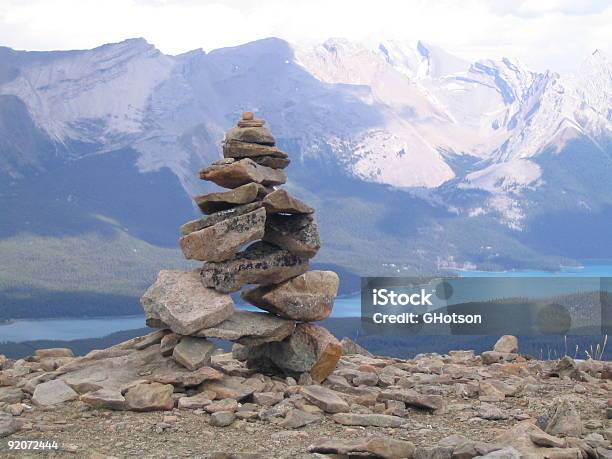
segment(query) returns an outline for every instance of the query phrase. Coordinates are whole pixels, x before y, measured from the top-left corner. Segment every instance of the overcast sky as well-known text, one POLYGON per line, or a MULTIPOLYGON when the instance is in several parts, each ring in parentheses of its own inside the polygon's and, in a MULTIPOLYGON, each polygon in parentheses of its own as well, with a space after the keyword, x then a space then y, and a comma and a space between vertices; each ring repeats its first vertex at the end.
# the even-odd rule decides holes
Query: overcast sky
POLYGON ((271 36, 279 37, 295 43, 318 42, 334 36, 363 41, 394 39, 410 41, 421 40, 438 45, 459 56, 469 59, 509 57, 517 58, 535 70, 550 69, 561 72, 573 71, 588 53, 599 47, 609 54, 612 49, 612 1, 606 0, 365 0, 137 0, 0 0, 0 45, 29 50, 84 49, 133 37, 143 37, 166 54, 178 54, 198 47, 207 51, 271 36))

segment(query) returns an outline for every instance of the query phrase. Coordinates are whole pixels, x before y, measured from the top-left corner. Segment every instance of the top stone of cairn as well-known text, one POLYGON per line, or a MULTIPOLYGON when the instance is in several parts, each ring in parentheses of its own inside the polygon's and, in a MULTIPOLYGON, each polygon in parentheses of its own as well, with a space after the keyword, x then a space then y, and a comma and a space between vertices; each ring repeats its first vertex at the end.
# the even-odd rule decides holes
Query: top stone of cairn
POLYGON ((275 146, 275 140, 270 131, 270 130, 264 127, 265 121, 260 119, 255 119, 252 112, 244 112, 241 120, 237 122, 237 127, 231 129, 225 134, 226 141, 237 141, 270 146, 275 146))

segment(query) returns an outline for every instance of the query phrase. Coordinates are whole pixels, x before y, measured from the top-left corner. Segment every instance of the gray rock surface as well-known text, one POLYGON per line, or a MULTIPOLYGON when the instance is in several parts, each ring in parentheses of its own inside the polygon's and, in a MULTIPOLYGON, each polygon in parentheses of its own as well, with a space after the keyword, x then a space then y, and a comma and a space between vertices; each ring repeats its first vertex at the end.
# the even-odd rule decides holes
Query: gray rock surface
POLYGON ((173 359, 189 370, 196 370, 203 366, 208 364, 215 349, 214 344, 206 339, 190 336, 184 336, 174 348, 172 355, 173 359))
POLYGON ((301 257, 308 258, 314 257, 320 248, 320 239, 317 225, 311 215, 284 215, 277 214, 273 215, 269 215, 266 221, 265 232, 263 240, 275 245, 301 257))

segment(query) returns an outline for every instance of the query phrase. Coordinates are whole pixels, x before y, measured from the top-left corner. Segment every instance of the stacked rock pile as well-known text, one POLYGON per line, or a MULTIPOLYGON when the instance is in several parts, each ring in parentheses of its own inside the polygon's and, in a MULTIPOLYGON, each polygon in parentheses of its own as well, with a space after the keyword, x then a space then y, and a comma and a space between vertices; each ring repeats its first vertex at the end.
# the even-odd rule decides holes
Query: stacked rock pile
POLYGON ((293 376, 310 378, 320 383, 333 371, 341 355, 341 344, 324 328, 311 323, 330 316, 339 283, 338 275, 330 271, 308 271, 309 261, 320 248, 319 232, 313 217, 314 209, 277 186, 284 184, 288 178, 283 170, 291 163, 287 154, 275 147, 275 140, 263 121, 246 112, 236 126, 226 133, 223 145, 223 158, 200 172, 200 178, 230 190, 195 196, 195 201, 205 216, 181 226, 180 246, 186 258, 205 262, 201 270, 189 272, 161 271, 155 283, 143 296, 142 301, 149 326, 171 329, 172 333, 165 335, 160 350, 193 371, 209 362, 215 346, 206 338, 219 338, 236 342, 235 353, 251 367, 293 376), (247 284, 258 285, 240 293, 243 300, 267 312, 236 311, 230 293, 241 290, 247 284))

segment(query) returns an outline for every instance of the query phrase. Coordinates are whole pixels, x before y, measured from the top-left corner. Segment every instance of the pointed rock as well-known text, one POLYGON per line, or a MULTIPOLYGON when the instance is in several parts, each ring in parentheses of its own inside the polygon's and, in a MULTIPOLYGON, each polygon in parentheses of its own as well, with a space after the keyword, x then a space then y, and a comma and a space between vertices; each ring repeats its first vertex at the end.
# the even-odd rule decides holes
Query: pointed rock
POLYGON ((269 214, 281 213, 288 214, 310 214, 314 212, 314 209, 298 199, 292 196, 284 189, 277 189, 264 197, 263 204, 269 214))
POLYGON ((231 259, 223 262, 211 262, 205 263, 201 271, 202 283, 206 286, 225 293, 239 290, 244 284, 264 284, 279 283, 303 273, 308 270, 308 261, 296 255, 265 242, 255 242, 244 251, 239 253, 231 259))
POLYGON ((194 199, 201 211, 206 214, 210 214, 235 207, 236 206, 251 203, 259 198, 263 198, 266 194, 266 188, 257 183, 248 183, 229 191, 217 192, 196 196, 194 199))
POLYGON ((333 307, 333 303, 338 291, 339 279, 336 273, 331 271, 310 271, 279 284, 257 287, 242 293, 241 297, 251 304, 284 318, 306 322, 323 320, 329 316, 333 307))
POLYGON ((229 162, 222 164, 215 164, 200 171, 200 179, 211 181, 222 187, 231 188, 236 188, 252 182, 268 186, 273 186, 280 185, 286 182, 287 176, 282 170, 270 168, 259 164, 248 158, 242 160, 229 162))
POLYGON ((264 234, 266 215, 265 209, 261 208, 252 212, 237 216, 230 217, 216 224, 189 234, 180 238, 180 246, 185 258, 203 261, 223 261, 233 257, 245 243, 261 239, 264 234))
POLYGON ((304 258, 311 258, 315 256, 320 247, 320 240, 317 226, 311 215, 270 215, 267 219, 265 227, 265 232, 263 240, 304 258))
POLYGON ((245 311, 236 311, 233 315, 216 326, 198 331, 195 336, 217 338, 236 342, 246 345, 255 345, 275 341, 280 341, 284 339, 292 333, 295 327, 295 322, 279 318, 268 314, 245 311))
POLYGON ((233 301, 229 295, 221 294, 214 290, 206 288, 202 285, 198 272, 161 271, 155 283, 147 291, 141 300, 147 318, 159 319, 170 328, 173 332, 184 335, 189 335, 201 329, 214 326, 226 319, 235 311, 233 301))
POLYGON ((557 436, 562 436, 581 437, 583 432, 583 425, 579 413, 569 400, 564 398, 558 401, 555 405, 554 412, 545 428, 545 432, 550 435, 557 436))
POLYGON ((225 135, 225 141, 237 141, 256 144, 274 146, 275 144, 275 140, 270 131, 270 130, 264 127, 236 127, 227 131, 225 135))
POLYGON ((253 159, 261 157, 288 159, 288 154, 274 147, 260 144, 243 142, 244 141, 232 140, 228 140, 223 143, 223 153, 225 158, 232 158, 236 159, 249 158, 253 159))
POLYGON ((175 347, 172 355, 173 359, 188 369, 192 371, 210 363, 210 360, 215 348, 214 344, 204 338, 200 338, 189 336, 184 336, 181 340, 175 347))

